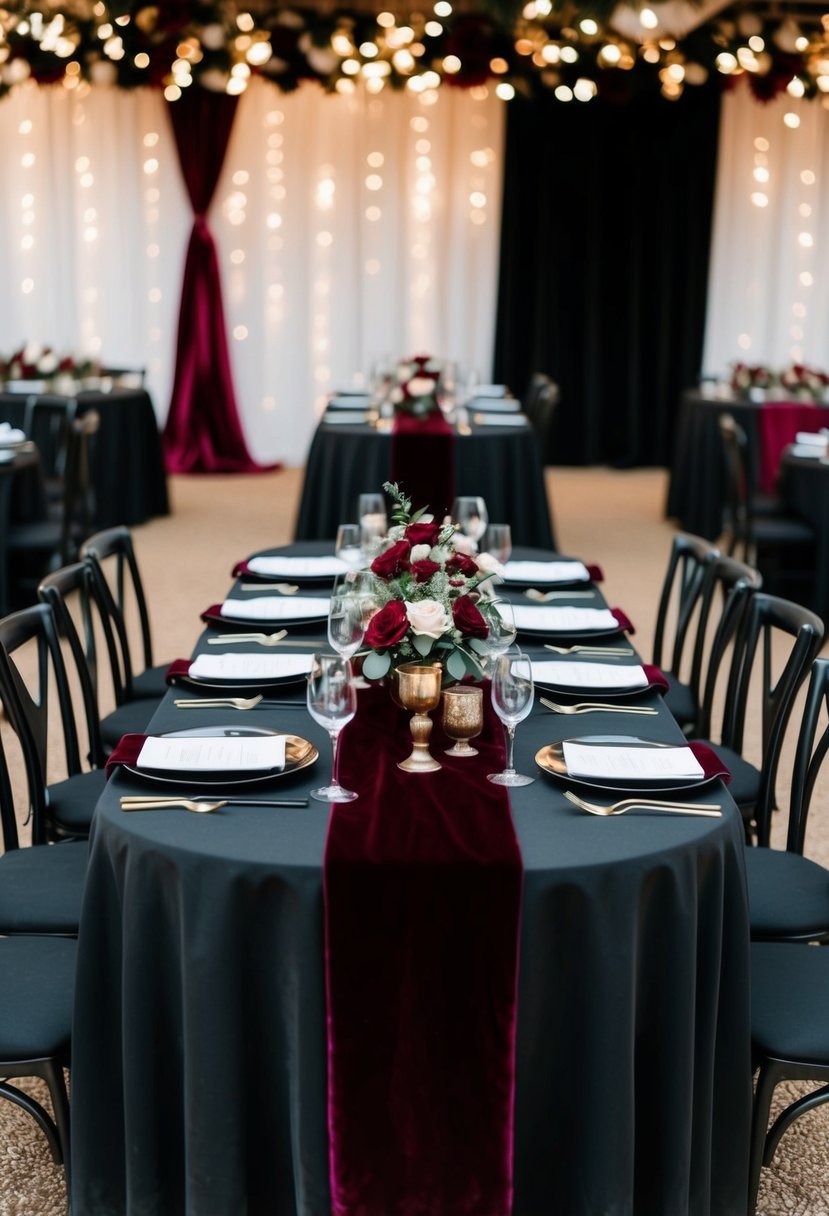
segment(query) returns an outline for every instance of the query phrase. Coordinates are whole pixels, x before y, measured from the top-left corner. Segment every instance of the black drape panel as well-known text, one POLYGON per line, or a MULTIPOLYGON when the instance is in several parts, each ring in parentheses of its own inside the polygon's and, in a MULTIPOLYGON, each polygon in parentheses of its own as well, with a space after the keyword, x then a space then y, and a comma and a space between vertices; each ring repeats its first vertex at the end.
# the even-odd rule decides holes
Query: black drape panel
POLYGON ((627 104, 560 102, 546 96, 533 103, 514 102, 509 108, 506 147, 495 378, 521 393, 533 372, 546 372, 562 386, 553 435, 553 462, 571 464, 659 465, 668 464, 680 391, 698 378, 702 354, 719 115, 719 90, 714 86, 687 90, 678 102, 640 95, 627 104))

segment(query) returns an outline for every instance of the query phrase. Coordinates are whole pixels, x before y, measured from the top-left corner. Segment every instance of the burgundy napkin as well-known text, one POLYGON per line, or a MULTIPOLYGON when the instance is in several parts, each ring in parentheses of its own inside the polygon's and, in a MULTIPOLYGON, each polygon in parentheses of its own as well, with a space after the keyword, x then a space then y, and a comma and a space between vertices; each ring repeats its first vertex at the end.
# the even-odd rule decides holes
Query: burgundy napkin
POLYGON ((614 607, 611 611, 622 630, 630 634, 635 633, 635 628, 623 610, 614 607))
POLYGON ((140 752, 147 736, 143 734, 131 733, 123 736, 107 759, 105 769, 108 778, 111 774, 112 768, 118 765, 125 764, 133 766, 137 763, 140 752))
POLYGON ((669 682, 659 667, 649 664, 643 664, 642 667, 648 681, 648 688, 654 689, 662 693, 667 692, 669 688, 669 682))
POLYGON ((189 671, 191 664, 191 659, 176 659, 170 664, 166 673, 165 680, 168 686, 174 685, 177 679, 189 676, 189 671))
POLYGON ((237 578, 246 575, 251 575, 254 577, 258 577, 255 573, 251 571, 247 559, 236 563, 232 571, 232 577, 237 578))
POLYGON ((732 775, 730 771, 711 746, 701 741, 693 741, 688 744, 693 754, 704 770, 705 779, 720 777, 726 785, 731 781, 732 775))
POLYGON ((590 564, 586 566, 590 580, 596 583, 604 581, 604 576, 603 569, 599 566, 594 564, 590 564))

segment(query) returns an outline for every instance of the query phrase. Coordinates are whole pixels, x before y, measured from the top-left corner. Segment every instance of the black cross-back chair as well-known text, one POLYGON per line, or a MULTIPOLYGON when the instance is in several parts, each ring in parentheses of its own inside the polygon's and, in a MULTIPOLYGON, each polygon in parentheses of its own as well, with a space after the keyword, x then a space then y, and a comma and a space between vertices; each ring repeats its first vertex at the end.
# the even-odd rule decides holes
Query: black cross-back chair
POLYGON ((79 674, 86 713, 90 763, 96 767, 104 766, 107 755, 126 733, 144 733, 158 702, 147 698, 123 701, 120 652, 109 603, 89 561, 81 561, 65 567, 42 580, 38 588, 38 597, 51 608, 61 637, 65 640, 79 674), (102 715, 99 700, 99 643, 102 643, 115 694, 116 709, 102 715))
POLYGON ((83 839, 88 835, 92 814, 107 781, 103 769, 84 771, 81 761, 74 707, 55 621, 47 604, 37 604, 0 619, 0 698, 10 724, 18 738, 32 804, 33 844, 44 844, 50 839, 83 839), (50 684, 54 689, 61 719, 66 777, 48 784, 47 755, 50 684), (24 648, 34 648, 36 655, 36 688, 30 690, 18 666, 18 653, 24 648))
POLYGON ((701 659, 697 665, 695 649, 692 645, 693 625, 698 631, 702 625, 699 616, 706 573, 720 552, 707 541, 693 535, 681 533, 674 537, 659 600, 654 632, 653 663, 662 669, 670 685, 664 696, 666 704, 681 727, 688 730, 696 721, 701 697, 701 659), (690 671, 686 673, 690 650, 694 650, 690 671))
POLYGON ((167 692, 165 678, 168 664, 154 666, 149 611, 129 528, 118 526, 97 533, 87 539, 81 549, 81 558, 89 563, 98 586, 101 603, 106 606, 119 654, 117 671, 113 673, 116 683, 116 698, 118 705, 141 698, 160 698, 167 692), (140 627, 143 669, 139 669, 134 660, 129 641, 127 623, 130 606, 136 611, 140 627))
MULTIPOLYGON (((745 851, 751 932, 754 940, 829 943, 829 869, 804 856, 807 822, 814 790, 829 748, 829 659, 817 658, 814 662, 798 734, 789 804, 785 848, 758 847, 745 851)), ((761 829, 764 840, 770 830, 764 822, 761 829)))
POLYGON ((799 944, 772 942, 758 942, 751 945, 751 1011, 753 1067, 758 1073, 754 1096, 750 1155, 748 1213, 755 1213, 762 1166, 770 1165, 781 1137, 799 1116, 829 1101, 829 949, 799 944), (819 1082, 821 1087, 800 1097, 781 1111, 770 1129, 768 1125, 771 1102, 776 1086, 784 1080, 819 1082))
POLYGON ((37 446, 49 501, 57 502, 62 498, 70 436, 70 431, 78 412, 78 398, 44 395, 32 395, 27 397, 24 410, 23 431, 37 446))
POLYGON ((807 676, 823 639, 823 621, 814 613, 795 603, 755 590, 744 603, 728 600, 712 648, 701 713, 699 735, 712 746, 733 776, 729 789, 743 816, 747 843, 768 844, 771 816, 776 804, 776 782, 782 742, 797 693, 807 676), (761 719, 761 753, 759 766, 743 757, 747 707, 750 694, 758 696, 761 719), (711 739, 714 700, 723 668, 726 673, 725 697, 718 740, 711 739), (775 674, 772 649, 775 638, 781 644, 787 636, 790 644, 779 674, 775 674))
MULTIPOLYGON (((77 942, 67 937, 21 937, 0 938, 0 1095, 26 1111, 38 1124, 46 1136, 53 1159, 68 1172, 70 1157, 70 1113, 63 1071, 69 1062, 77 942), (54 1120, 39 1102, 9 1082, 9 1078, 40 1077, 49 1088, 54 1114, 54 1120)), ((59 850, 69 846, 54 846, 59 850)))

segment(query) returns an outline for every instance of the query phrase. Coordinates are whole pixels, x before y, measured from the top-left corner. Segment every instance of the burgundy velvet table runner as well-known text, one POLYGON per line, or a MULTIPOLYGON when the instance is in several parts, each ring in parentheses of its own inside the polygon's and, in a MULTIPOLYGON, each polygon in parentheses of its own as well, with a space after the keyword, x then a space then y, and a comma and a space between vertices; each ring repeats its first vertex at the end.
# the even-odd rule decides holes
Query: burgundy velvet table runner
POLYGON ((759 449, 757 479, 759 488, 763 493, 771 494, 775 491, 781 455, 784 448, 794 442, 797 432, 817 432, 824 426, 829 425, 829 409, 814 403, 782 402, 768 402, 761 407, 758 413, 758 445, 759 449))
POLYGON ((391 439, 391 479, 401 486, 416 508, 428 506, 432 514, 439 520, 449 513, 455 495, 454 456, 455 435, 452 428, 440 414, 436 413, 421 418, 399 413, 395 418, 391 439))
POLYGON ((433 774, 403 774, 395 765, 411 751, 408 712, 398 711, 383 688, 361 692, 358 715, 343 734, 340 778, 345 785, 360 792, 357 802, 332 806, 324 866, 328 1055, 328 1110, 332 1212, 337 1216, 509 1216, 512 1196, 515 1021, 522 864, 505 788, 486 782, 486 774, 505 767, 503 729, 491 709, 487 687, 484 692, 485 723, 475 760, 445 757, 447 745, 436 710, 430 748, 445 767, 433 774))

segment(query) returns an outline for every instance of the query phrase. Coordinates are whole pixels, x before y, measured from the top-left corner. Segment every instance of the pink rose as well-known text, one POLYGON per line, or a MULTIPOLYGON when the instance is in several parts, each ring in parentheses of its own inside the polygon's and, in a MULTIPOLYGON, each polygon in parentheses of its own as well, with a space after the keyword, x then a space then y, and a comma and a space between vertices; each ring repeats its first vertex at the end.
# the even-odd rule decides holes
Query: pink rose
POLYGON ((409 623, 414 633, 436 639, 440 637, 452 627, 452 621, 444 606, 435 600, 426 599, 406 604, 406 611, 409 623))

